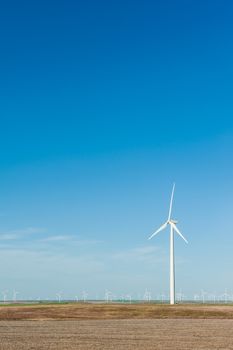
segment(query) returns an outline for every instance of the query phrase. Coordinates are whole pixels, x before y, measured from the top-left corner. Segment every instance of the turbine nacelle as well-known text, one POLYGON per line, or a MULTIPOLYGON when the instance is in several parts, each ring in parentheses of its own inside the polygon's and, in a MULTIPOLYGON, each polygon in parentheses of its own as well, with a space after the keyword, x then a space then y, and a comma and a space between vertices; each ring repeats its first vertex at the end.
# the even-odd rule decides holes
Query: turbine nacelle
POLYGON ((172 223, 176 225, 178 222, 177 220, 173 220, 171 219, 166 222, 169 224, 171 224, 172 223))

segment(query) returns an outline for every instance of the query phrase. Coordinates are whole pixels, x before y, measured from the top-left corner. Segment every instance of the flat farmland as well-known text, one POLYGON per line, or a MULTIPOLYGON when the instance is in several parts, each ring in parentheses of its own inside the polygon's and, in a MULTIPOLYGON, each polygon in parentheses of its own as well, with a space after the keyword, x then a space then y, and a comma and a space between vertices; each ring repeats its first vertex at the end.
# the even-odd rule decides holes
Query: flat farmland
POLYGON ((5 306, 0 307, 0 350, 42 349, 57 350, 71 350, 75 349, 86 350, 109 350, 113 349, 126 350, 177 349, 181 350, 198 349, 233 349, 233 306, 223 305, 179 305, 172 307, 168 305, 134 305, 70 304, 66 305, 5 306))
POLYGON ((26 350, 30 349, 57 350, 109 350, 113 349, 126 350, 134 350, 171 349, 175 350, 202 349, 233 349, 233 320, 195 319, 144 319, 140 320, 136 319, 131 319, 127 320, 99 320, 45 321, 0 321, 0 350, 26 350))
POLYGON ((22 305, 0 306, 0 320, 83 320, 118 319, 157 319, 174 318, 209 319, 213 318, 224 319, 233 319, 233 305, 182 304, 171 306, 167 304, 115 304, 111 303, 107 304, 99 303, 70 303, 64 304, 48 304, 22 305))

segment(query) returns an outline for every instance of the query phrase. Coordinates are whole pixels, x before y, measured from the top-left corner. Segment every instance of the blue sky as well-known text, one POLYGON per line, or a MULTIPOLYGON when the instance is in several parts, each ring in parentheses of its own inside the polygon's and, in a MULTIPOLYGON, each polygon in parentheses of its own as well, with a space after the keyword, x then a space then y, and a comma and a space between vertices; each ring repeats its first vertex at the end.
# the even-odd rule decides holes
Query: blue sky
POLYGON ((0 244, 1 288, 11 296, 13 289, 17 289, 22 297, 53 297, 60 290, 67 298, 88 291, 90 297, 103 297, 106 287, 118 295, 130 293, 135 296, 149 289, 154 297, 168 291, 169 236, 167 231, 149 242, 146 238, 166 219, 170 194, 173 181, 177 183, 174 206, 174 217, 179 220, 179 228, 189 241, 188 247, 177 236, 176 243, 176 260, 177 290, 181 290, 188 296, 203 290, 221 293, 226 289, 233 291, 233 284, 231 280, 233 231, 231 223, 233 204, 233 180, 232 155, 233 117, 232 90, 233 67, 232 19, 233 5, 230 1, 123 1, 101 1, 71 1, 9 2, 1 5, 0 18, 1 39, 0 74, 0 147, 0 244))

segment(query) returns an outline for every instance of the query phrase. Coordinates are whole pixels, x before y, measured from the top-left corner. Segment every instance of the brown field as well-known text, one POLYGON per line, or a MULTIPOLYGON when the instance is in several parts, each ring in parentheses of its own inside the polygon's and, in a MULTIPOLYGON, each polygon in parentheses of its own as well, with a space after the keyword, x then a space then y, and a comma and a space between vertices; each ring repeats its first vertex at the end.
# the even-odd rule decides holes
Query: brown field
POLYGON ((188 318, 195 319, 200 318, 209 319, 213 318, 224 319, 233 319, 233 305, 214 305, 192 304, 184 304, 171 306, 164 304, 111 304, 75 303, 70 303, 68 304, 50 304, 0 306, 0 320, 73 320, 77 319, 81 320, 118 319, 135 319, 180 318, 188 318))
POLYGON ((233 306, 223 305, 179 305, 172 307, 168 305, 153 305, 81 304, 70 304, 66 305, 5 306, 0 307, 0 350, 27 350, 32 349, 45 350, 109 350, 113 349, 122 350, 134 350, 171 349, 175 350, 204 349, 233 349, 233 306))

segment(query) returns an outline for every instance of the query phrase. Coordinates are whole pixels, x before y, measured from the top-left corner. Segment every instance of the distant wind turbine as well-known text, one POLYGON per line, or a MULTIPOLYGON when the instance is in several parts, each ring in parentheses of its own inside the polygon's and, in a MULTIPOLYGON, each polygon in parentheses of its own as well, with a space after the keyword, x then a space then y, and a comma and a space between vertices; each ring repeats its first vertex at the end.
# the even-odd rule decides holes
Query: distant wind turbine
POLYGON ((88 295, 89 294, 85 291, 83 291, 82 294, 83 298, 83 302, 86 302, 88 295))
POLYGON ((126 296, 126 300, 127 298, 130 304, 132 303, 132 296, 129 294, 127 294, 126 296))
POLYGON ((204 304, 205 302, 205 295, 208 295, 206 294, 208 293, 203 290, 201 290, 202 303, 204 304))
POLYGON ((8 292, 9 291, 5 290, 2 292, 3 298, 4 303, 6 303, 7 298, 7 294, 8 292))
POLYGON ((151 294, 146 288, 143 298, 146 302, 150 302, 151 300, 151 294))
POLYGON ((226 304, 230 296, 227 292, 226 288, 225 291, 221 296, 223 298, 225 299, 223 299, 226 304))
POLYGON ((17 294, 19 294, 19 291, 18 293, 15 289, 13 292, 13 299, 16 304, 17 298, 17 294))
POLYGON ((163 292, 160 297, 162 298, 160 299, 162 303, 164 303, 166 296, 163 292))
POLYGON ((58 292, 57 294, 56 292, 56 297, 59 303, 61 302, 61 300, 63 292, 58 292))
POLYGON ((175 272, 174 251, 174 231, 187 243, 188 243, 184 236, 181 233, 177 227, 177 221, 172 219, 171 219, 173 200, 175 187, 175 183, 173 186, 170 203, 168 218, 166 222, 155 232, 148 238, 150 239, 166 228, 169 224, 170 226, 170 304, 174 305, 175 301, 175 272))
POLYGON ((108 301, 112 301, 112 294, 109 290, 105 290, 105 302, 108 303, 110 302, 108 301))

